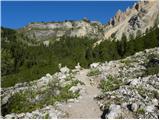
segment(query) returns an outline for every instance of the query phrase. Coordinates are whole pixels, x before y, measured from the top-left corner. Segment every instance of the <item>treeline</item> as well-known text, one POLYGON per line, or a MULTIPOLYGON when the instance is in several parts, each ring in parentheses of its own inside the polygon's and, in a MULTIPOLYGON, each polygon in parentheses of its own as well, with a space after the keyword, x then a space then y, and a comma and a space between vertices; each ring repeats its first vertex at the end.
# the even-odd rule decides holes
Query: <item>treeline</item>
POLYGON ((108 61, 112 60, 121 59, 128 56, 133 55, 135 53, 143 50, 146 49, 157 47, 159 46, 159 29, 158 27, 154 27, 150 29, 148 31, 148 28, 144 34, 139 33, 141 32, 139 30, 135 39, 132 35, 129 36, 129 40, 127 40, 127 38, 123 33, 122 37, 123 38, 119 41, 112 40, 114 41, 107 40, 103 42, 99 43, 101 44, 95 47, 90 53, 92 52, 91 56, 90 54, 90 59, 93 59, 95 61, 96 58, 96 61, 104 61, 108 60, 108 61))
POLYGON ((2 71, 1 69, 2 77, 2 87, 7 87, 12 86, 18 82, 22 82, 29 81, 37 79, 41 77, 47 73, 53 74, 54 72, 58 71, 58 64, 62 62, 62 65, 66 65, 71 68, 73 68, 79 62, 81 66, 86 67, 90 64, 94 62, 98 62, 114 60, 123 58, 127 56, 132 55, 136 52, 149 48, 158 47, 159 37, 159 31, 158 27, 154 27, 151 29, 146 31, 146 33, 142 35, 140 33, 135 39, 131 34, 129 42, 124 34, 122 40, 117 42, 114 39, 113 41, 107 40, 101 43, 94 48, 93 49, 93 44, 97 41, 86 37, 82 38, 72 37, 63 37, 58 41, 56 41, 46 46, 42 44, 35 46, 29 46, 26 42, 22 42, 29 39, 11 29, 6 29, 2 28, 2 58, 1 56, 2 62, 2 71))

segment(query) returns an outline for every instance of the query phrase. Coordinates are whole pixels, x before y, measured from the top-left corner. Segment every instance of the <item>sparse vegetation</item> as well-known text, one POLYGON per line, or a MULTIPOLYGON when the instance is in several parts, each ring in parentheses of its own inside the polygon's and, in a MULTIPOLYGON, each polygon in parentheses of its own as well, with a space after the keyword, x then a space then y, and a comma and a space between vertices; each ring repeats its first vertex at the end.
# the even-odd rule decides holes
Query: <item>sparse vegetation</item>
POLYGON ((122 81, 118 79, 113 77, 114 76, 107 76, 109 77, 105 80, 102 80, 100 84, 100 88, 101 88, 103 92, 112 91, 118 89, 122 84, 123 86, 123 82, 122 81))
POLYGON ((130 66, 132 62, 133 61, 129 60, 125 59, 127 60, 121 60, 121 63, 124 63, 126 66, 130 66))
POLYGON ((148 56, 149 61, 147 62, 145 66, 146 66, 146 69, 144 75, 145 76, 157 74, 159 73, 159 60, 157 55, 152 54, 148 56))
POLYGON ((146 96, 151 96, 149 97, 153 98, 159 99, 159 92, 154 90, 150 91, 143 87, 144 86, 139 86, 137 89, 138 93, 144 98, 146 98, 146 96))
POLYGON ((145 110, 143 108, 139 108, 136 112, 138 114, 145 114, 145 110))
POLYGON ((101 72, 97 69, 91 69, 89 73, 86 75, 91 76, 95 76, 100 74, 101 72))
POLYGON ((59 101, 59 102, 63 101, 67 101, 68 99, 77 98, 79 96, 79 92, 74 93, 68 90, 73 86, 76 86, 79 82, 80 81, 77 80, 73 81, 69 84, 65 85, 64 87, 60 87, 59 83, 57 81, 53 82, 49 82, 46 89, 42 91, 43 90, 28 90, 21 92, 15 93, 10 99, 8 104, 7 105, 7 111, 4 112, 2 108, 2 114, 3 114, 14 113, 30 112, 34 110, 39 109, 45 106, 50 105, 54 105, 55 102, 59 101))

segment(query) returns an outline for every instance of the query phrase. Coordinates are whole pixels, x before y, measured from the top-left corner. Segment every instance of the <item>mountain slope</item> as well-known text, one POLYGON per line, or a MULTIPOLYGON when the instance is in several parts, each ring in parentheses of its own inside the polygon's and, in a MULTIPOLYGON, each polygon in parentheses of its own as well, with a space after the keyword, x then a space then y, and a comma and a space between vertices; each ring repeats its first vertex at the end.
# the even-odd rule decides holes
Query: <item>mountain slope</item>
POLYGON ((128 38, 131 33, 134 37, 135 37, 138 32, 138 34, 142 34, 147 30, 145 29, 149 29, 155 25, 158 20, 158 1, 156 0, 152 0, 154 1, 141 1, 134 4, 132 8, 128 8, 125 12, 121 12, 120 9, 116 14, 106 25, 102 25, 102 24, 96 21, 89 21, 89 20, 85 18, 79 21, 67 21, 67 20, 63 22, 47 22, 31 23, 18 31, 22 33, 30 39, 32 39, 38 41, 47 41, 45 42, 53 41, 53 39, 55 39, 59 40, 60 37, 64 36, 73 37, 77 36, 78 37, 88 37, 92 38, 97 39, 99 44, 102 40, 104 40, 110 38, 121 40, 122 34, 126 34, 127 38, 128 38))
POLYGON ((124 59, 113 61, 101 63, 95 63, 91 64, 89 69, 85 69, 78 66, 71 70, 66 67, 61 68, 60 71, 52 75, 47 74, 39 80, 26 83, 27 82, 16 84, 14 87, 4 88, 1 90, 2 94, 2 111, 4 118, 71 118, 104 118, 115 119, 121 118, 125 119, 129 118, 158 119, 158 100, 159 96, 158 92, 159 88, 158 73, 158 48, 154 48, 152 49, 146 49, 145 51, 139 52, 135 54, 124 59))

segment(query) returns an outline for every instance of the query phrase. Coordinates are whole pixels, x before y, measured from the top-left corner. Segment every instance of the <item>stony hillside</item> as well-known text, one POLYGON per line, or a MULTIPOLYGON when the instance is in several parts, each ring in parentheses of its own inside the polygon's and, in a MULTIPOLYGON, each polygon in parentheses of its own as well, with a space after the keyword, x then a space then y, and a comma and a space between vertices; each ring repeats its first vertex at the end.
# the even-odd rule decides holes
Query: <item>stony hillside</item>
POLYGON ((158 48, 151 49, 147 49, 132 56, 119 60, 101 63, 95 63, 91 64, 89 69, 83 69, 79 64, 72 70, 65 67, 59 69, 61 70, 53 75, 48 74, 40 79, 36 81, 21 83, 19 83, 12 87, 6 88, 1 89, 2 103, 2 118, 144 118, 157 119, 159 115, 159 95, 158 64, 159 66, 158 48))
POLYGON ((18 31, 22 33, 30 39, 33 39, 39 41, 44 41, 44 43, 48 44, 48 41, 52 41, 54 39, 60 40, 58 39, 63 36, 73 37, 77 36, 78 37, 88 37, 93 38, 98 40, 98 43, 102 41, 111 37, 120 40, 122 36, 122 34, 126 34, 127 38, 131 33, 134 37, 138 33, 143 33, 145 32, 147 28, 153 27, 158 18, 158 0, 154 0, 156 1, 141 1, 136 3, 131 7, 133 8, 127 8, 125 12, 118 11, 114 17, 106 24, 102 24, 97 21, 90 21, 86 18, 83 19, 79 21, 72 21, 67 20, 63 22, 37 22, 31 23, 18 31))
POLYGON ((59 22, 41 23, 32 23, 28 25, 19 31, 25 34, 25 36, 29 37, 31 39, 35 39, 39 41, 43 41, 47 39, 50 40, 55 39, 59 40, 58 39, 63 36, 73 37, 77 36, 78 37, 86 37, 102 39, 103 37, 103 25, 100 23, 96 21, 91 22, 87 19, 85 18, 79 21, 71 21, 59 22))

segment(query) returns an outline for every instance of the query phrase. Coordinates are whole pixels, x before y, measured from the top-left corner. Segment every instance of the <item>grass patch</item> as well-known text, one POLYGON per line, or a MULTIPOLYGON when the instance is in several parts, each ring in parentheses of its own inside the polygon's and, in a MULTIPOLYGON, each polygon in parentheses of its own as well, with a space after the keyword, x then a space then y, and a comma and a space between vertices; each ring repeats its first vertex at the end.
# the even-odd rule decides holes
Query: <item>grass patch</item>
POLYGON ((89 73, 88 72, 87 76, 95 76, 100 74, 101 72, 97 69, 91 69, 89 73))
POLYGON ((150 96, 148 97, 159 99, 159 92, 154 90, 151 91, 142 87, 143 86, 141 86, 137 88, 138 93, 144 98, 146 98, 146 96, 150 96))
POLYGON ((123 86, 123 82, 120 80, 111 76, 108 76, 107 80, 104 80, 100 82, 100 88, 101 88, 103 92, 112 91, 118 89, 122 84, 123 86))
POLYGON ((143 108, 139 108, 136 112, 138 114, 145 114, 145 110, 143 108))
POLYGON ((125 64, 126 66, 130 66, 133 61, 127 59, 125 60, 121 60, 120 62, 125 64))

